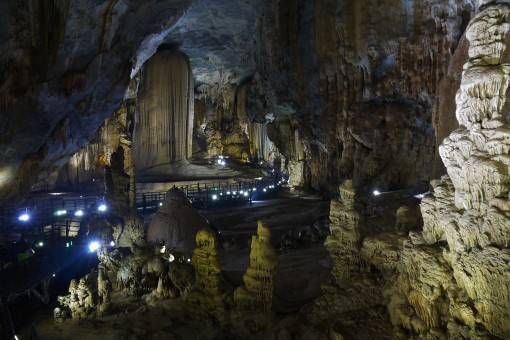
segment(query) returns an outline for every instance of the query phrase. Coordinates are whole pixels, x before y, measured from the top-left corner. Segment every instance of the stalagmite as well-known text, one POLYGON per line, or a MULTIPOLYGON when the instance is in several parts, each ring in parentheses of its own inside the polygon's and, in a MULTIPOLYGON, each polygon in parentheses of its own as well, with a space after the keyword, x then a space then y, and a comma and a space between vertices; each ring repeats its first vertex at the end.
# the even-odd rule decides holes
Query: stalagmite
POLYGON ((204 318, 211 317, 222 325, 227 321, 225 300, 226 298, 226 289, 222 278, 217 248, 218 246, 218 241, 214 233, 207 229, 201 229, 196 236, 196 247, 193 252, 192 263, 195 270, 195 284, 192 290, 186 299, 190 307, 190 312, 194 314, 198 319, 204 320, 204 318))
POLYGON ((243 276, 244 286, 237 288, 234 293, 234 301, 237 307, 245 310, 266 311, 270 311, 272 306, 273 292, 273 278, 275 274, 277 263, 277 254, 270 242, 271 234, 270 229, 262 221, 258 221, 257 234, 252 237, 250 256, 250 262, 246 272, 243 276))
POLYGON ((432 182, 433 191, 423 199, 421 206, 424 223, 423 232, 419 234, 411 233, 409 241, 402 251, 399 275, 393 287, 389 311, 394 325, 418 337, 449 338, 510 338, 510 250, 509 246, 510 210, 510 129, 508 113, 506 107, 509 78, 507 46, 508 42, 510 4, 493 1, 489 3, 480 13, 471 20, 466 32, 469 43, 469 58, 464 67, 461 85, 456 97, 457 110, 456 116, 461 128, 454 131, 442 142, 440 153, 449 175, 432 182))
POLYGON ((135 157, 135 164, 137 169, 148 169, 152 167, 190 158, 192 153, 193 117, 193 83, 190 65, 188 60, 182 53, 171 50, 161 50, 150 59, 143 70, 142 81, 139 91, 138 116, 136 120, 134 145, 135 157))

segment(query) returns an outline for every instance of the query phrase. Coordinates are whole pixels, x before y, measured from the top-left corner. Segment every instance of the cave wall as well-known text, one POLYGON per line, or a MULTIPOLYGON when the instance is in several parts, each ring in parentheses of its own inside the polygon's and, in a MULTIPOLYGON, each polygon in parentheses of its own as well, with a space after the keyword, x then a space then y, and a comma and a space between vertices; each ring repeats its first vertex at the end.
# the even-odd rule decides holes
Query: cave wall
POLYGON ((142 71, 142 78, 138 93, 138 104, 134 135, 135 167, 141 171, 156 166, 189 159, 192 154, 193 121, 194 117, 194 91, 191 67, 187 58, 183 53, 176 51, 163 49, 158 52, 147 62, 142 71))
POLYGON ((0 59, 0 160, 0 172, 3 178, 0 184, 0 198, 10 197, 29 190, 41 171, 49 171, 65 164, 71 156, 91 140, 104 120, 118 108, 124 97, 132 71, 149 57, 190 4, 190 0, 158 1, 114 0, 110 1, 66 0, 35 0, 27 1, 5 0, 0 5, 0 45, 2 52, 0 59))
MULTIPOLYGON (((465 43, 459 41, 466 25, 476 8, 478 1, 406 1, 386 0, 375 3, 370 1, 318 0, 312 1, 281 0, 267 3, 258 24, 257 72, 253 78, 248 98, 249 114, 253 116, 274 115, 277 127, 279 121, 286 121, 298 128, 305 152, 304 179, 313 188, 334 190, 342 178, 352 178, 357 186, 376 185, 388 189, 411 186, 429 179, 442 171, 436 147, 449 132, 456 127, 451 97, 442 98, 442 94, 454 93, 461 69, 458 62, 449 68, 450 62, 461 59, 466 50, 465 43)), ((289 154, 281 151, 290 161, 300 161, 289 154)), ((275 141, 280 150, 290 149, 275 141)), ((279 129, 274 135, 286 133, 279 129)))

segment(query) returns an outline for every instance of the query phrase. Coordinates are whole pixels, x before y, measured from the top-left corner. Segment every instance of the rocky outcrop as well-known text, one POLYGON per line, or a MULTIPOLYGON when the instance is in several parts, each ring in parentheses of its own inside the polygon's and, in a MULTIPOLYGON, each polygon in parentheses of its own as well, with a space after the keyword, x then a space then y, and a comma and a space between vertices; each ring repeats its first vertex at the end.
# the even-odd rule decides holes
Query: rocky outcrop
POLYGON ((433 192, 423 199, 421 207, 424 222, 423 233, 412 234, 403 251, 398 276, 389 308, 393 324, 417 337, 441 338, 487 338, 494 336, 507 339, 510 335, 510 292, 506 283, 510 278, 509 266, 510 252, 508 239, 510 222, 510 164, 508 157, 510 146, 510 128, 507 107, 508 74, 506 70, 508 60, 508 41, 510 4, 490 2, 470 23, 465 34, 469 42, 468 59, 465 64, 460 87, 456 97, 456 116, 460 127, 446 138, 440 148, 440 153, 448 173, 441 180, 432 182, 433 192))
POLYGON ((208 227, 208 223, 191 205, 184 193, 174 188, 168 192, 162 206, 152 219, 147 231, 147 240, 151 242, 162 243, 169 249, 187 255, 189 258, 196 246, 195 240, 198 231, 208 227))

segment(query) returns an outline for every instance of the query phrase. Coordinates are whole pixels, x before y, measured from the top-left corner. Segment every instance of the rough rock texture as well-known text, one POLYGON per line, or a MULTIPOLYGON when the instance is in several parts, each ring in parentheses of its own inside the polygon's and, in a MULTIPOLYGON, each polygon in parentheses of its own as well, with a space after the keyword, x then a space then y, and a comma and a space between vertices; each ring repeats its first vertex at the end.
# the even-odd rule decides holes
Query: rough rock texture
POLYGON ((162 206, 152 219, 147 231, 147 240, 151 242, 161 242, 165 244, 167 248, 184 254, 190 257, 196 246, 195 240, 198 231, 208 227, 208 223, 191 205, 184 193, 176 189, 172 189, 167 194, 162 206))
POLYGON ((0 171, 7 180, 0 181, 0 197, 12 196, 28 190, 37 178, 36 174, 40 171, 64 164, 74 153, 91 140, 100 124, 119 107, 128 86, 131 70, 144 62, 155 50, 157 46, 189 5, 189 0, 155 1, 137 1, 133 0, 92 2, 83 0, 14 1, 10 0, 0 3, 0 47, 3 52, 0 58, 0 68, 2 75, 0 82, 0 171))
POLYGON ((250 254, 250 262, 246 272, 243 276, 244 286, 237 288, 234 294, 234 302, 238 308, 246 310, 257 310, 263 312, 270 311, 272 306, 273 292, 273 278, 276 270, 277 262, 277 256, 276 251, 270 243, 271 233, 268 227, 262 221, 258 221, 257 235, 252 238, 250 254))
POLYGON ((196 236, 196 242, 197 246, 193 252, 192 263, 195 270, 195 285, 186 299, 187 302, 190 306, 190 312, 194 314, 198 319, 204 320, 209 317, 213 318, 221 324, 225 324, 227 320, 226 309, 226 304, 227 290, 221 274, 218 252, 218 241, 215 234, 211 231, 206 229, 201 229, 196 236))
POLYGON ((441 180, 432 182, 433 192, 423 199, 421 207, 424 223, 423 234, 412 234, 403 251, 398 276, 389 307, 391 318, 394 325, 417 337, 440 338, 470 338, 483 339, 495 336, 502 338, 510 338, 510 293, 507 282, 510 278, 510 251, 509 247, 510 207, 510 181, 509 172, 510 128, 507 102, 508 76, 506 69, 509 60, 508 47, 510 4, 498 4, 494 2, 485 7, 470 23, 465 34, 469 42, 468 59, 465 64, 460 87, 456 97, 457 108, 456 115, 460 127, 446 138, 440 148, 440 153, 448 173, 441 180))
MULTIPOLYGON (((266 3, 259 25, 257 40, 257 70, 250 87, 248 111, 253 116, 272 114, 275 119, 272 125, 276 132, 269 135, 288 161, 304 161, 304 180, 308 186, 334 192, 342 179, 352 178, 357 186, 374 184, 389 188, 407 186, 429 179, 433 173, 436 139, 434 128, 443 136, 450 132, 453 112, 444 109, 452 102, 444 101, 438 104, 440 92, 450 88, 446 76, 453 78, 457 68, 452 67, 449 74, 448 66, 464 29, 479 1, 406 1, 386 0, 377 2, 369 1, 302 1, 280 0, 266 3), (288 151, 293 139, 293 131, 288 132, 288 124, 297 130, 305 152, 303 158, 288 151)), ((465 51, 465 43, 458 47, 465 51)))

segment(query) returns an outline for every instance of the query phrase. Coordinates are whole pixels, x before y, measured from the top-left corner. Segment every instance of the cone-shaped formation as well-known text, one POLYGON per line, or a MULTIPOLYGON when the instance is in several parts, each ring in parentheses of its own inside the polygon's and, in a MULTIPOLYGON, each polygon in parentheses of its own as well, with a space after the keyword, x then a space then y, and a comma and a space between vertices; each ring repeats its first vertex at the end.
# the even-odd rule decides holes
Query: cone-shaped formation
POLYGON ((135 140, 134 144, 135 156, 135 164, 137 169, 147 169, 155 166, 188 159, 192 153, 193 105, 194 100, 193 93, 193 83, 190 65, 186 57, 180 52, 169 50, 162 50, 155 54, 148 62, 143 72, 143 77, 139 97, 139 114, 135 130, 135 140))
POLYGON ((221 273, 217 248, 218 246, 218 241, 215 234, 211 231, 207 229, 201 229, 196 236, 196 242, 197 246, 193 252, 192 263, 195 270, 195 285, 193 289, 187 297, 187 301, 190 306, 190 311, 199 319, 206 317, 211 317, 222 324, 226 321, 225 306, 225 290, 221 273))
POLYGON ((494 336, 508 339, 510 335, 510 246, 510 128, 507 104, 509 77, 508 41, 510 5, 493 3, 486 6, 469 24, 466 35, 470 43, 468 61, 465 65, 461 86, 456 98, 457 106, 456 116, 461 127, 444 140, 440 153, 449 174, 438 181, 432 181, 433 193, 424 198, 421 207, 424 222, 423 235, 413 235, 401 255, 400 275, 396 281, 389 309, 393 323, 422 337, 459 339, 464 338, 490 338, 494 336), (446 241, 448 247, 441 248, 439 241, 446 241))
POLYGON ((148 241, 155 242, 163 242, 168 249, 173 249, 186 255, 190 256, 195 246, 195 238, 199 230, 208 226, 206 221, 191 205, 183 192, 176 189, 172 189, 167 194, 162 206, 155 215, 148 228, 147 235, 148 241))
POLYGON ((243 276, 244 286, 237 288, 234 293, 234 302, 239 309, 251 310, 270 311, 272 306, 273 290, 273 279, 276 271, 277 261, 277 254, 270 242, 271 233, 267 225, 260 221, 258 221, 257 235, 252 237, 250 256, 250 262, 246 272, 243 276))

